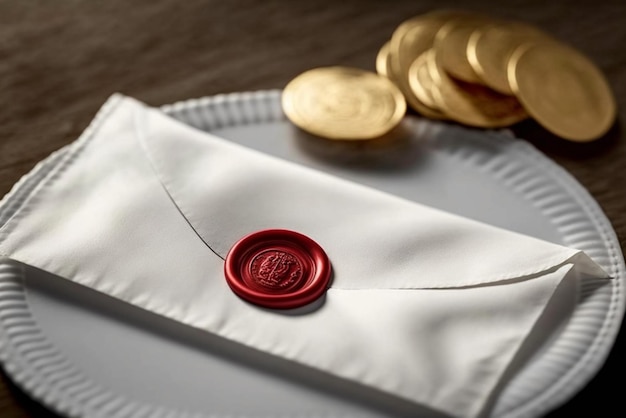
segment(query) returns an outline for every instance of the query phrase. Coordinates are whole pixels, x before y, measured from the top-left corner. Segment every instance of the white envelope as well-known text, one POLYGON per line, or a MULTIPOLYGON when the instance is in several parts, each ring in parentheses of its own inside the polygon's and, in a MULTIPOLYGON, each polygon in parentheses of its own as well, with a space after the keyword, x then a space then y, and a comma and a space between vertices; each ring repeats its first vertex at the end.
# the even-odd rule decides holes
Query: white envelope
POLYGON ((241 147, 186 126, 133 100, 117 95, 111 98, 57 167, 49 172, 0 231, 0 254, 44 270, 187 325, 323 372, 454 416, 475 417, 484 411, 520 348, 549 303, 574 304, 573 293, 581 276, 606 277, 605 273, 583 253, 429 208, 385 193, 241 147), (312 308, 295 312, 265 309, 246 302, 232 293, 224 278, 224 258, 235 241, 252 232, 269 228, 290 229, 312 238, 326 251, 333 268, 332 282, 323 299, 312 308), (554 301, 557 287, 570 288, 554 301))

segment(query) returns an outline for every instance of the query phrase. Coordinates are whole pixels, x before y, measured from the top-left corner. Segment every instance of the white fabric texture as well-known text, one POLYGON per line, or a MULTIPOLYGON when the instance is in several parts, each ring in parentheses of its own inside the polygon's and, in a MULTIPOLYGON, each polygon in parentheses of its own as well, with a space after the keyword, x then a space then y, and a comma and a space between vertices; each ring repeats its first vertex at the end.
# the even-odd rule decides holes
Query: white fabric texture
POLYGON ((454 416, 473 417, 480 415, 518 350, 562 282, 575 283, 581 274, 606 277, 604 272, 583 253, 432 209, 403 199, 241 147, 179 123, 132 99, 116 95, 105 104, 89 130, 73 144, 64 163, 46 177, 18 212, 0 229, 0 254, 44 270, 161 315, 254 348, 402 398, 454 416), (251 232, 271 228, 290 229, 309 236, 324 248, 333 266, 332 282, 320 308, 299 315, 259 308, 234 296, 224 279, 222 258, 236 241, 251 232))

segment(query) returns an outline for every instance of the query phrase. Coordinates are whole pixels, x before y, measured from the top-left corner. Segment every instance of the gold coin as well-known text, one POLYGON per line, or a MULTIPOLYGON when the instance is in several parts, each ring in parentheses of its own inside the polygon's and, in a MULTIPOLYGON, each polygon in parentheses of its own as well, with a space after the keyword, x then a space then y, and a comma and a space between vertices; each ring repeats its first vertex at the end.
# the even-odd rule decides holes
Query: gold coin
POLYGON ((583 142, 593 140, 605 134, 614 123, 617 111, 615 99, 608 83, 601 71, 585 56, 569 47, 555 42, 522 45, 513 53, 508 66, 508 79, 512 89, 528 112, 540 124, 553 133, 566 139, 583 142))
POLYGON ((429 13, 414 17, 404 22, 394 31, 390 43, 390 51, 388 68, 392 78, 404 94, 409 105, 419 113, 427 117, 435 119, 444 119, 445 115, 436 109, 428 107, 416 97, 411 88, 408 80, 410 67, 415 59, 432 47, 436 34, 447 21, 464 14, 461 12, 444 10, 429 13))
POLYGON ((282 94, 282 106, 286 115, 295 125, 313 134, 333 139, 367 139, 379 137, 391 130, 400 122, 406 111, 406 102, 401 92, 389 79, 371 72, 347 67, 323 67, 304 72, 288 83, 282 94))
POLYGON ((470 15, 469 16, 459 17, 446 23, 438 32, 434 43, 437 50, 437 54, 441 56, 441 62, 445 70, 454 77, 463 81, 475 83, 480 83, 481 79, 477 75, 469 62, 466 54, 468 42, 473 32, 478 28, 486 24, 487 20, 483 16, 470 15))
POLYGON ((377 55, 376 60, 376 69, 377 73, 381 75, 389 78, 388 65, 390 46, 390 40, 381 47, 377 55))
POLYGON ((493 24, 478 28, 471 34, 467 46, 467 58, 474 71, 481 79, 482 83, 503 94, 513 94, 508 82, 507 70, 509 60, 515 49, 523 43, 534 41, 549 41, 549 37, 538 29, 531 26, 516 22, 508 22, 504 24, 493 24))
POLYGON ((437 33, 447 22, 454 18, 464 15, 461 12, 444 10, 428 13, 414 17, 402 23, 393 33, 390 43, 390 68, 398 80, 406 80, 408 75, 409 67, 416 58, 424 52, 432 47, 437 33))
POLYGON ((388 67, 394 80, 404 95, 409 105, 415 111, 431 119, 445 119, 445 115, 441 112, 426 105, 415 95, 409 83, 409 71, 412 62, 409 60, 420 55, 420 51, 425 51, 429 49, 432 44, 432 40, 436 31, 436 20, 427 20, 420 24, 414 22, 415 26, 407 30, 402 39, 399 54, 393 54, 393 37, 391 41, 390 60, 388 67), (393 66, 393 58, 397 58, 398 67, 393 66), (432 34, 429 41, 429 34, 432 34))
POLYGON ((415 58, 431 47, 434 41, 434 37, 441 26, 452 18, 463 14, 463 12, 447 10, 438 10, 413 17, 401 23, 394 31, 390 43, 390 67, 396 76, 401 73, 408 74, 408 68, 415 58), (412 32, 415 28, 419 28, 418 33, 412 32), (404 71, 400 70, 404 67, 404 71))
POLYGON ((394 74, 391 70, 391 60, 392 54, 390 53, 387 57, 387 70, 389 77, 401 90, 405 98, 408 105, 414 110, 425 117, 433 119, 446 119, 446 116, 442 112, 437 109, 432 108, 421 102, 412 91, 410 87, 407 87, 408 83, 408 80, 402 79, 400 80, 395 78, 394 74))
POLYGON ((432 91, 436 87, 430 75, 428 67, 428 59, 434 58, 434 50, 430 49, 419 56, 412 64, 409 71, 409 83, 413 92, 420 101, 431 108, 438 109, 438 105, 434 99, 432 91))
POLYGON ((444 120, 448 118, 440 109, 428 106, 422 102, 413 94, 405 95, 406 102, 408 103, 411 108, 423 116, 432 119, 440 120, 444 120))
POLYGON ((430 74, 437 87, 432 90, 433 97, 441 110, 452 119, 471 126, 492 128, 508 126, 527 118, 527 114, 515 97, 503 95, 481 85, 463 82, 452 78, 446 73, 442 66, 439 54, 435 52, 434 59, 427 60, 430 74))

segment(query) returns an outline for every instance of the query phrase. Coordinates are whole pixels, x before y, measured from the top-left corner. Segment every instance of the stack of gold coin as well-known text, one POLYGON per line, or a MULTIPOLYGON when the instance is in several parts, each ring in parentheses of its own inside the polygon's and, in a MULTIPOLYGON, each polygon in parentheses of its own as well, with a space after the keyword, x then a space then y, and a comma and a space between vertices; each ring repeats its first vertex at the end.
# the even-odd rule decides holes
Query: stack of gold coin
POLYGON ((510 126, 531 116, 546 129, 563 138, 575 141, 589 141, 604 135, 613 124, 616 116, 616 103, 608 83, 600 70, 585 56, 534 27, 518 22, 502 21, 471 13, 445 10, 433 12, 411 18, 399 25, 388 42, 381 48, 376 61, 377 72, 393 81, 402 92, 411 108, 429 118, 448 119, 471 126, 490 128, 510 126))
POLYGON ((348 67, 324 67, 306 71, 295 78, 285 87, 282 97, 282 107, 287 117, 297 126, 310 133, 327 138, 341 140, 360 140, 380 137, 394 128, 402 119, 406 111, 406 103, 402 92, 387 78, 376 73, 348 67))

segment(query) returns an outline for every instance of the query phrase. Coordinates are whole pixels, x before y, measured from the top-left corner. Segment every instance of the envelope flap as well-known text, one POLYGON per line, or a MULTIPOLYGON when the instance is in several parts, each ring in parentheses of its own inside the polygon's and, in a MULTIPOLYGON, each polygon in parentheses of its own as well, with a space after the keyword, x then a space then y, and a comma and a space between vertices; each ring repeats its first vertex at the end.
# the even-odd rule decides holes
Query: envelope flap
POLYGON ((276 228, 298 231, 317 241, 329 255, 334 271, 332 288, 343 289, 387 288, 394 289, 462 287, 480 285, 525 277, 555 268, 575 255, 577 251, 446 213, 233 144, 179 123, 130 99, 126 106, 133 108, 135 131, 161 183, 175 204, 197 234, 215 254, 224 258, 232 245, 243 236, 258 230, 276 228))

